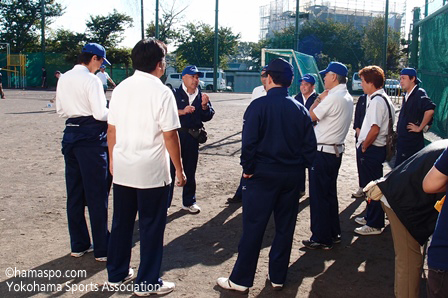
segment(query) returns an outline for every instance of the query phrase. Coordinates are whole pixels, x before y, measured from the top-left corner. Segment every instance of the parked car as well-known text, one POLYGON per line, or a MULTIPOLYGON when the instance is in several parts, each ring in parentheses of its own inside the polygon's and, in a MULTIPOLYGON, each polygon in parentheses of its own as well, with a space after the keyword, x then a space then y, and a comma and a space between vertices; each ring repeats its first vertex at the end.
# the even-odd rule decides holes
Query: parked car
MULTIPOLYGON (((199 68, 199 71, 203 72, 201 77, 200 75, 200 79, 204 81, 206 90, 213 90, 213 79, 214 73, 213 75, 213 70, 208 70, 199 68)), ((226 75, 222 70, 218 70, 218 77, 217 84, 218 82, 217 90, 227 90, 226 81, 226 75)))
MULTIPOLYGON (((175 89, 180 87, 182 83, 182 78, 181 73, 172 73, 168 75, 166 80, 165 83, 168 87, 173 88, 175 89)), ((202 89, 206 88, 205 87, 205 84, 203 80, 200 79, 199 83, 199 87, 202 89)))
POLYGON ((384 88, 387 94, 391 96, 400 96, 400 95, 402 91, 399 80, 395 79, 386 79, 385 83, 384 88))
POLYGON ((352 81, 352 91, 363 91, 362 87, 361 86, 361 78, 359 76, 358 72, 356 72, 353 74, 352 81))

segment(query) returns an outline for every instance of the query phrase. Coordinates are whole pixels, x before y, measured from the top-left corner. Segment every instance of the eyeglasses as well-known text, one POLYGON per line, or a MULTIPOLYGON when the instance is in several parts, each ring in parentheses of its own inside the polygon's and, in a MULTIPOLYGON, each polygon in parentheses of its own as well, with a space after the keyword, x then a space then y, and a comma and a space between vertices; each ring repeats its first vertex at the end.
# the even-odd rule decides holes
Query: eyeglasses
POLYGON ((268 74, 267 72, 264 73, 260 75, 260 76, 264 78, 267 78, 268 74))

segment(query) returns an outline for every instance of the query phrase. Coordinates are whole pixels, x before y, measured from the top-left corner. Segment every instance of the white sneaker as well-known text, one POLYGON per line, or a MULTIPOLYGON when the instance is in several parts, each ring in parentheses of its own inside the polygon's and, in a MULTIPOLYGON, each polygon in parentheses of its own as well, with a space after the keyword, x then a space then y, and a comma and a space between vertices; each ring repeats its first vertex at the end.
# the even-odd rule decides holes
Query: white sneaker
POLYGON ((87 250, 80 252, 71 252, 70 256, 77 258, 81 257, 85 254, 93 251, 93 246, 91 245, 87 250))
POLYGON ((355 231, 355 233, 362 235, 378 235, 382 233, 382 229, 375 228, 365 225, 364 226, 356 228, 355 231))
POLYGON ((131 268, 129 268, 128 275, 122 280, 118 282, 111 282, 107 281, 106 284, 109 286, 113 287, 117 287, 129 281, 133 278, 134 274, 134 270, 131 268))
POLYGON ((185 210, 189 211, 191 213, 198 213, 202 210, 201 209, 195 202, 193 205, 187 207, 183 205, 182 204, 182 209, 185 210))
POLYGON ((96 261, 101 262, 107 262, 107 257, 98 257, 100 258, 95 258, 96 261))
POLYGON ((271 283, 272 288, 275 290, 282 290, 283 288, 283 284, 279 284, 273 283, 270 279, 270 277, 268 273, 267 278, 271 283))
POLYGON ((366 225, 367 223, 367 219, 366 221, 365 217, 356 217, 355 220, 355 222, 361 225, 366 225))
POLYGON ((249 288, 244 286, 238 285, 232 282, 229 278, 221 277, 217 279, 217 285, 224 289, 229 290, 236 291, 242 293, 248 293, 249 289, 249 288))
POLYGON ((146 286, 148 290, 149 291, 145 291, 141 290, 139 291, 135 290, 134 293, 136 296, 150 296, 151 294, 160 295, 167 294, 171 292, 175 289, 175 283, 171 282, 163 281, 161 286, 156 285, 155 287, 147 285, 146 286))

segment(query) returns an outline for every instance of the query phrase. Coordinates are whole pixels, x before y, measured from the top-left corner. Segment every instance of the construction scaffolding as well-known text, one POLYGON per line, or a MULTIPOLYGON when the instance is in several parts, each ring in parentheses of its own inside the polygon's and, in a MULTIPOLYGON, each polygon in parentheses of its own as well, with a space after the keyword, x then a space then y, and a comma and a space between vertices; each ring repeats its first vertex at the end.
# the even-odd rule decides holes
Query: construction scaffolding
MULTIPOLYGON (((375 17, 379 17, 384 16, 385 4, 384 0, 375 1, 367 0, 335 0, 331 1, 315 0, 307 0, 305 1, 300 1, 300 18, 302 23, 308 20, 312 20, 316 19, 323 20, 330 19, 336 22, 347 23, 352 23, 355 27, 360 29, 365 26, 375 17)), ((272 37, 275 32, 280 32, 284 29, 295 25, 295 7, 296 1, 290 0, 272 0, 269 5, 260 6, 260 39, 264 39, 272 37)), ((406 0, 391 0, 389 3, 389 26, 394 30, 403 34, 405 27, 405 18, 406 0)))

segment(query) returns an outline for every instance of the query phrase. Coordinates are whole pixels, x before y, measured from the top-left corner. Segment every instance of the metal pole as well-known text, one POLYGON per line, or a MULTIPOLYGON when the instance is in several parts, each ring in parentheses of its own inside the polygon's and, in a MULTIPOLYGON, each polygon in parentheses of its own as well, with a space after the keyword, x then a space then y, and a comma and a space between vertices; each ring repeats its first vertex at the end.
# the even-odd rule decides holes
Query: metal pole
POLYGON ((429 0, 425 0, 425 11, 424 16, 427 17, 428 16, 428 12, 429 0))
POLYGON ((294 46, 294 50, 297 51, 299 50, 299 0, 296 0, 296 11, 295 28, 295 35, 294 46))
POLYGON ((218 0, 216 0, 215 19, 215 27, 214 46, 214 68, 213 87, 213 91, 216 92, 217 92, 218 74, 218 62, 219 64, 218 57, 219 57, 218 52, 218 4, 218 0))
POLYGON ((388 36, 388 23, 389 5, 389 0, 386 0, 385 15, 384 35, 384 37, 383 55, 382 55, 383 60, 382 65, 384 73, 386 74, 387 70, 387 54, 388 36))
POLYGON ((144 29, 144 11, 143 0, 141 0, 141 36, 143 40, 145 38, 144 29))
POLYGON ((155 38, 158 39, 159 39, 159 0, 156 0, 156 7, 155 24, 155 38))
POLYGON ((45 64, 45 0, 41 0, 41 49, 43 62, 43 66, 45 66, 46 62, 45 64))
POLYGON ((413 25, 412 37, 412 41, 410 45, 410 67, 418 68, 418 49, 419 45, 418 41, 419 37, 419 27, 420 26, 416 25, 419 21, 420 17, 420 8, 415 6, 414 10, 413 25))

